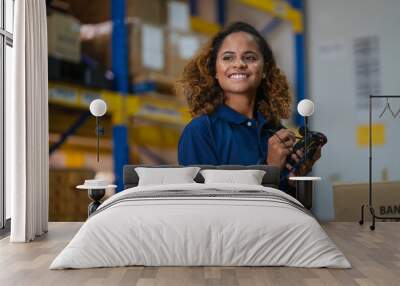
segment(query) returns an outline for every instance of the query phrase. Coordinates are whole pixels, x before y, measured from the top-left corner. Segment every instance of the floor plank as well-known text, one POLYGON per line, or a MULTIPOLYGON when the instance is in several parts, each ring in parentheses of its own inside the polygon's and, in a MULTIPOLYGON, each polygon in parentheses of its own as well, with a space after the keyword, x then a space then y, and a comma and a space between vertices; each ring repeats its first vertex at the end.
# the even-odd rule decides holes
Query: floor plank
POLYGON ((370 231, 368 225, 360 226, 356 223, 337 222, 323 223, 323 227, 330 237, 343 252, 352 264, 353 269, 315 269, 279 267, 127 267, 75 270, 64 270, 50 271, 48 267, 57 254, 64 248, 83 223, 62 223, 58 222, 49 224, 49 233, 28 244, 22 243, 10 243, 8 238, 0 240, 0 285, 68 285, 125 285, 148 286, 178 286, 182 285, 205 286, 225 285, 230 286, 299 285, 386 285, 399 285, 400 261, 400 224, 395 222, 379 223, 375 231, 370 231))

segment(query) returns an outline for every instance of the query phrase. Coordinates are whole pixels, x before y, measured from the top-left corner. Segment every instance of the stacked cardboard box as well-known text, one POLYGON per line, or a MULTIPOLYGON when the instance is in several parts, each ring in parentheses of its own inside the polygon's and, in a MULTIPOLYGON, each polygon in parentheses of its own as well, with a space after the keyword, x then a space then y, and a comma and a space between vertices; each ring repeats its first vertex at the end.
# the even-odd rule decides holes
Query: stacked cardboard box
POLYGON ((129 50, 130 54, 129 63, 129 69, 131 77, 131 82, 136 85, 148 81, 153 81, 156 85, 156 90, 160 92, 173 93, 173 84, 183 71, 185 66, 189 61, 201 48, 208 40, 208 37, 197 33, 175 29, 150 25, 141 23, 132 26, 129 34, 129 50))
MULTIPOLYGON (((143 73, 141 41, 141 28, 139 23, 147 23, 150 28, 158 28, 165 24, 166 20, 166 9, 167 1, 163 0, 149 0, 145 1, 137 0, 129 0, 126 4, 126 20, 128 36, 129 62, 129 74, 133 76, 138 74, 139 72, 143 73)), ((112 51, 111 47, 112 33, 112 22, 110 16, 109 21, 98 22, 94 20, 92 15, 98 13, 98 9, 102 10, 107 9, 110 1, 107 1, 106 5, 99 4, 89 5, 86 3, 80 6, 85 5, 85 12, 82 16, 83 20, 90 19, 89 24, 82 27, 89 27, 93 32, 90 37, 83 36, 82 40, 82 52, 94 59, 102 66, 110 70, 112 69, 112 51), (95 26, 91 24, 96 23, 95 26)), ((155 49, 157 53, 157 47, 153 47, 149 51, 145 51, 149 54, 155 49)), ((162 68, 156 68, 156 72, 164 72, 162 68)), ((74 5, 76 11, 77 9, 79 5, 74 5)), ((156 33, 153 38, 157 40, 156 33)), ((150 72, 154 71, 150 66, 150 72)), ((159 55, 155 60, 160 59, 159 55)), ((158 48, 163 53, 163 49, 158 48)), ((99 2, 105 2, 102 0, 99 2)))
POLYGON ((83 184, 85 179, 89 179, 94 178, 95 172, 87 169, 51 169, 49 173, 50 180, 49 181, 49 221, 85 221, 87 218, 87 210, 88 206, 91 201, 88 197, 87 191, 78 191, 76 188, 77 185, 83 184))
POLYGON ((131 76, 136 77, 153 73, 158 73, 162 74, 165 73, 165 30, 160 26, 155 26, 157 25, 143 23, 137 19, 132 19, 132 18, 127 21, 128 26, 129 68, 129 72, 131 76))
MULTIPOLYGON (((112 1, 108 0, 82 1, 83 0, 68 0, 69 8, 68 10, 71 14, 76 16, 82 23, 89 24, 101 23, 106 21, 110 21, 112 17, 112 1)), ((166 20, 166 8, 167 0, 126 0, 125 17, 137 17, 142 19, 143 21, 157 25, 163 25, 166 20)))
POLYGON ((207 36, 197 33, 185 31, 176 30, 172 29, 166 29, 166 67, 165 69, 167 74, 173 77, 178 77, 182 73, 185 66, 194 55, 205 45, 208 40, 207 36))
POLYGON ((72 16, 56 12, 53 11, 47 18, 48 32, 48 54, 54 57, 59 59, 64 60, 75 63, 79 63, 81 58, 80 33, 80 23, 77 19, 72 16))
MULTIPOLYGON (((182 72, 184 67, 200 48, 205 44, 208 39, 206 36, 196 33, 163 27, 145 23, 136 18, 128 18, 126 21, 128 37, 128 65, 130 78, 132 84, 138 84, 150 81, 157 83, 157 90, 163 92, 172 93, 171 85, 182 72)), ((90 56, 107 68, 111 69, 111 40, 112 26, 111 22, 83 27, 87 35, 92 34, 92 37, 83 36, 82 41, 82 51, 90 56), (90 32, 90 27, 93 32, 90 32)))
MULTIPOLYGON (((128 54, 128 61, 129 75, 136 76, 148 73, 165 73, 164 42, 164 30, 159 26, 151 24, 143 24, 139 18, 126 18, 126 23, 128 54)), ((83 25, 81 30, 82 48, 82 52, 97 61, 99 64, 108 69, 112 69, 112 22, 105 22, 103 23, 88 25, 83 25)))
POLYGON ((111 70, 112 66, 111 41, 112 31, 112 22, 110 21, 96 24, 86 24, 81 26, 81 30, 80 34, 81 40, 82 54, 94 60, 102 67, 106 69, 111 70))
POLYGON ((160 26, 166 24, 166 9, 168 1, 164 0, 147 0, 145 1, 141 0, 127 0, 126 3, 126 17, 133 17, 140 18, 143 22, 152 24, 160 26))

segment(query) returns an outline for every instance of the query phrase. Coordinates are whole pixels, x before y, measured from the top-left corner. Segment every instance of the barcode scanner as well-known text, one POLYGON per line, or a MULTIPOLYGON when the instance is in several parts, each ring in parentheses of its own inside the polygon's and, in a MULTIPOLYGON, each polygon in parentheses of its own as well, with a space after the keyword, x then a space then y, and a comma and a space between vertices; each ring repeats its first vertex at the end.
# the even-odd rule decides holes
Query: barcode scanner
MULTIPOLYGON (((290 170, 286 167, 286 163, 284 168, 281 172, 281 181, 286 180, 291 172, 296 173, 306 161, 305 158, 308 160, 313 158, 318 148, 321 147, 327 143, 327 137, 322 133, 314 131, 307 130, 307 132, 305 127, 301 127, 299 130, 299 135, 301 136, 296 136, 297 139, 300 139, 293 145, 293 150, 287 157, 286 162, 292 166, 292 169, 290 170), (306 145, 305 142, 307 142, 307 150, 303 150, 305 155, 301 158, 299 162, 297 162, 290 157, 299 150, 303 149, 306 145), (307 134, 307 139, 305 136, 306 132, 307 134)), ((284 125, 280 124, 278 128, 270 129, 266 129, 269 133, 273 134, 282 129, 288 129, 284 125)))
POLYGON ((299 130, 300 138, 293 147, 293 152, 287 156, 287 163, 291 165, 294 169, 289 170, 285 167, 283 171, 286 176, 291 172, 296 173, 301 167, 306 162, 305 159, 309 160, 313 158, 318 148, 321 147, 327 143, 327 137, 322 133, 314 131, 307 130, 307 132, 305 127, 301 127, 299 130), (293 159, 292 159, 291 155, 299 150, 304 149, 305 145, 305 142, 307 142, 307 150, 303 150, 305 155, 297 162, 293 159), (307 139, 305 136, 306 132, 307 134, 307 139))

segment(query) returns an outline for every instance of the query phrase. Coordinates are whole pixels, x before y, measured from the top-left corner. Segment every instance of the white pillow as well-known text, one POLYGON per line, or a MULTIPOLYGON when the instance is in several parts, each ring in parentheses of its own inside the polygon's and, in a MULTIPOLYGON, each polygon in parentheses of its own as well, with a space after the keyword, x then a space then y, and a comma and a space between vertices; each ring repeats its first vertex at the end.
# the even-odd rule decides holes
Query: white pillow
POLYGON ((223 170, 208 169, 200 171, 205 180, 205 184, 210 183, 227 183, 244 184, 257 185, 261 185, 264 176, 266 172, 262 170, 223 170))
POLYGON ((193 167, 171 168, 154 168, 140 167, 136 167, 135 170, 137 172, 139 179, 138 186, 154 185, 175 184, 191 183, 195 183, 194 179, 201 168, 197 167, 193 167))

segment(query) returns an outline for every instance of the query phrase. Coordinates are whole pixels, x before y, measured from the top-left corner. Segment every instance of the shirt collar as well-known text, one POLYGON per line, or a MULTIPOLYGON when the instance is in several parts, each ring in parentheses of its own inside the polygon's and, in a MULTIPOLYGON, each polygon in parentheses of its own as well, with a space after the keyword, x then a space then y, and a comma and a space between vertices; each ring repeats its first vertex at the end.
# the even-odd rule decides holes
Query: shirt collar
MULTIPOLYGON (((243 115, 239 113, 230 107, 224 104, 220 104, 217 108, 216 113, 217 116, 225 121, 230 122, 236 124, 241 124, 248 121, 253 121, 256 119, 250 119, 243 115)), ((257 111, 256 118, 257 121, 260 126, 264 125, 266 123, 266 119, 262 114, 261 112, 257 111)))
POLYGON ((225 121, 237 124, 240 124, 245 122, 249 119, 236 111, 230 107, 224 104, 220 104, 217 109, 216 112, 216 114, 217 116, 225 121))

